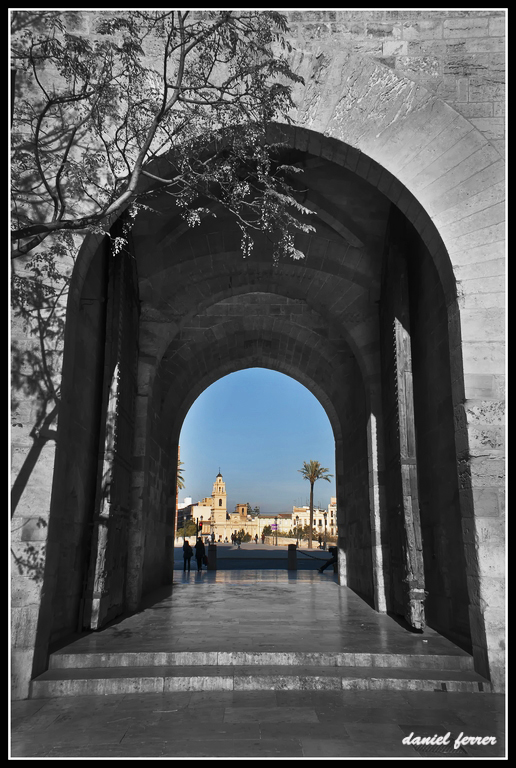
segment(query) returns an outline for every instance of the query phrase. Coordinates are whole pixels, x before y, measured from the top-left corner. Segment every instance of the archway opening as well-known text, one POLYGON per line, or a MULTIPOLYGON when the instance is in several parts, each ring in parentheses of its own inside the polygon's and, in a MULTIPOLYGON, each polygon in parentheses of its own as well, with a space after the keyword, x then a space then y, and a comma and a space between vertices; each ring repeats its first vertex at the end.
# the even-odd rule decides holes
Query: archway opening
POLYGON ((236 533, 248 541, 275 532, 284 546, 287 539, 293 542, 308 538, 310 486, 301 473, 305 461, 317 460, 329 481, 322 479, 314 484, 314 540, 325 537, 336 544, 337 536, 335 473, 335 439, 329 419, 322 406, 307 388, 289 376, 270 369, 253 367, 224 376, 207 388, 192 405, 184 421, 180 435, 180 457, 184 478, 184 498, 178 504, 177 530, 184 533, 200 523, 203 538, 218 542, 232 541, 236 533))

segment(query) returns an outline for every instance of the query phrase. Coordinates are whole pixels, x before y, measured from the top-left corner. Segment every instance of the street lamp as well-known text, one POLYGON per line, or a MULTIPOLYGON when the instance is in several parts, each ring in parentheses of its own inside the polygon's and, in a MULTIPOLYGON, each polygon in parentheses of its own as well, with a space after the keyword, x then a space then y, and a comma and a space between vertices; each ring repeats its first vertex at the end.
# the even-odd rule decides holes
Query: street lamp
POLYGON ((324 522, 324 548, 326 551, 327 547, 327 512, 323 512, 324 522))
POLYGON ((299 516, 297 515, 295 519, 296 521, 296 546, 299 546, 299 516))
POLYGON ((274 519, 275 521, 275 544, 277 547, 278 543, 278 528, 277 521, 278 523, 278 518, 276 515, 274 519))

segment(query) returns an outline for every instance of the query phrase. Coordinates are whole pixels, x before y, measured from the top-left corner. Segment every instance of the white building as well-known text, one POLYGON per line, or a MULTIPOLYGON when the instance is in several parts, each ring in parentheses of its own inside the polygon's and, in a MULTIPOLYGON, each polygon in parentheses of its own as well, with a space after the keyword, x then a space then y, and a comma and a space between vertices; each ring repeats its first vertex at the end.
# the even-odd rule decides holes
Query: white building
MULTIPOLYGON (((313 528, 324 537, 325 527, 326 522, 326 533, 330 536, 337 536, 337 512, 336 497, 331 497, 331 501, 326 510, 314 507, 313 514, 313 528)), ((309 506, 305 505, 301 507, 294 506, 292 514, 292 528, 299 527, 303 528, 310 523, 310 510, 309 506)))

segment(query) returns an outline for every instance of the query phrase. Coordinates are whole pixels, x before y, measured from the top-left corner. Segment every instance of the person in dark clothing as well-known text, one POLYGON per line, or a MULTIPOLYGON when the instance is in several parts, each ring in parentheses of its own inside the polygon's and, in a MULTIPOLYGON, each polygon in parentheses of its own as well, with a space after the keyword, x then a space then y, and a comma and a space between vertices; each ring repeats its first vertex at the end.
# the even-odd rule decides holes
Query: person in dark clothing
POLYGON ((184 541, 183 547, 184 571, 188 570, 189 571, 191 570, 190 566, 190 562, 193 555, 193 550, 187 539, 184 541))
POLYGON ((336 563, 338 559, 338 547, 329 547, 329 551, 332 556, 329 560, 327 560, 325 564, 318 569, 318 573, 323 573, 326 568, 336 563))
POLYGON ((199 537, 195 545, 195 556, 197 563, 197 569, 199 573, 202 569, 203 559, 205 555, 205 546, 201 538, 199 537))

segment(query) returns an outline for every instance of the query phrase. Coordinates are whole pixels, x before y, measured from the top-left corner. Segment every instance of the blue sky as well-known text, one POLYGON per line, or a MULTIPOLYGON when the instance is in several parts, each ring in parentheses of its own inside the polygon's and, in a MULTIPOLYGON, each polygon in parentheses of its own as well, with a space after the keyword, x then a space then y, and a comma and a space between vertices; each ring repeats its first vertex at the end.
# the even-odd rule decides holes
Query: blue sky
MULTIPOLYGON (((316 459, 334 475, 335 447, 331 426, 324 410, 314 396, 303 386, 288 376, 264 368, 251 368, 223 377, 203 392, 192 406, 184 421, 180 438, 180 446, 185 488, 179 495, 179 500, 189 496, 195 502, 210 495, 219 468, 226 484, 228 510, 232 511, 237 503, 250 503, 252 507, 259 506, 262 513, 292 512, 292 505, 309 504, 309 484, 298 471, 306 460, 316 459)), ((314 486, 314 504, 326 508, 335 492, 334 476, 329 482, 320 479, 314 486)))

